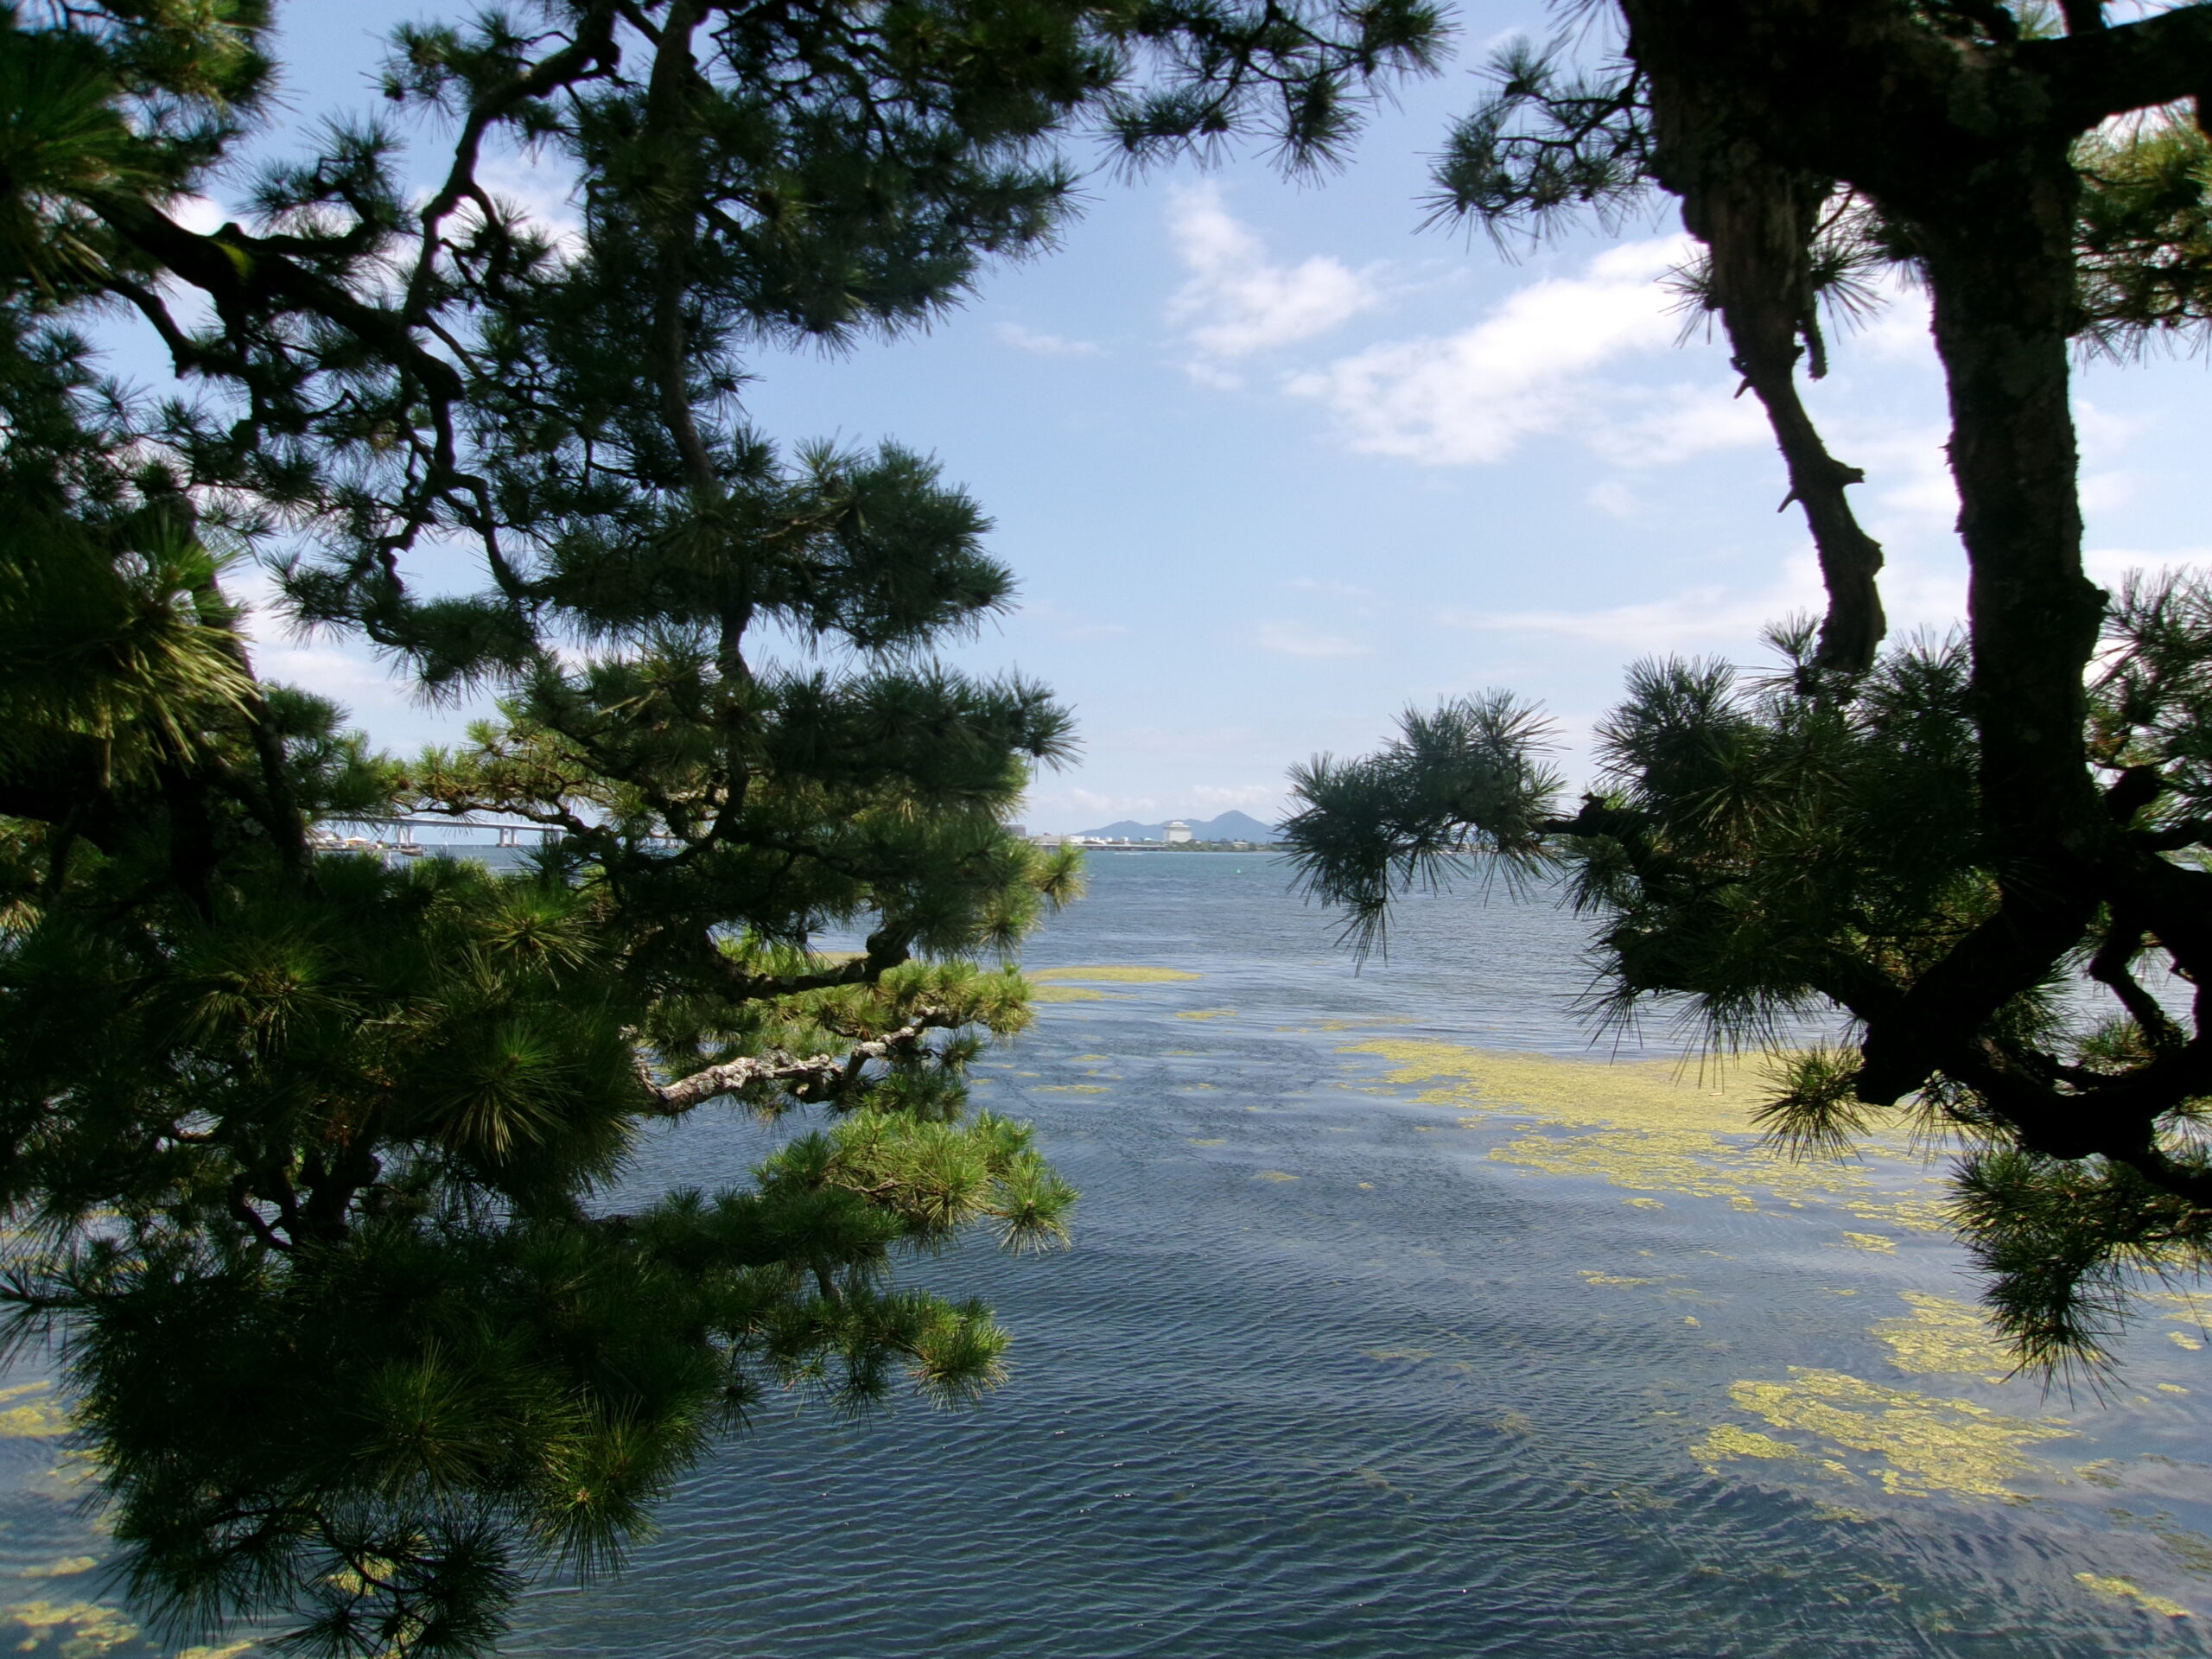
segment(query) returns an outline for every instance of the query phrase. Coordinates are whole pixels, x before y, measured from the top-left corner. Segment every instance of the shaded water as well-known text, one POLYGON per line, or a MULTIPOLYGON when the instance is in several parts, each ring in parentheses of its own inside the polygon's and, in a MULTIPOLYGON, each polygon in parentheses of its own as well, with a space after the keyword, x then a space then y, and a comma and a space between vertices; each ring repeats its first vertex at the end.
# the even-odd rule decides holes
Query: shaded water
MULTIPOLYGON (((1092 1659, 1430 1656, 2191 1655, 2212 1651, 2212 1510, 2204 1340, 2185 1308, 2147 1303, 2117 1393, 2102 1403, 2010 1381, 1969 1311, 1961 1251, 1930 1224, 1940 1190, 1918 1160, 1894 1153, 1844 1170, 1796 1169, 1758 1156, 1743 1129, 1751 1089, 1643 1056, 1593 1054, 1569 1012, 1586 925, 1543 901, 1452 895, 1413 906, 1385 963, 1357 976, 1262 857, 1147 855, 1095 859, 1091 895, 1032 943, 1033 969, 1172 969, 1175 979, 1050 972, 1037 1028, 984 1069, 983 1099, 1039 1123, 1047 1151, 1085 1193, 1071 1253, 1014 1262, 971 1248, 923 1270, 931 1281, 988 1296, 1016 1334, 1014 1380, 976 1412, 902 1408, 857 1424, 781 1408, 686 1481, 624 1577, 531 1598, 512 1651, 547 1656, 728 1655, 747 1659, 1092 1659)), ((0 1568, 49 1567, 102 1552, 52 1493, 53 1440, 1 1440, 0 1568)), ((649 1147, 639 1186, 723 1184, 760 1154, 762 1130, 704 1113, 649 1147)), ((104 1651, 88 1574, 20 1581, 7 1599, 30 1652, 104 1651)))

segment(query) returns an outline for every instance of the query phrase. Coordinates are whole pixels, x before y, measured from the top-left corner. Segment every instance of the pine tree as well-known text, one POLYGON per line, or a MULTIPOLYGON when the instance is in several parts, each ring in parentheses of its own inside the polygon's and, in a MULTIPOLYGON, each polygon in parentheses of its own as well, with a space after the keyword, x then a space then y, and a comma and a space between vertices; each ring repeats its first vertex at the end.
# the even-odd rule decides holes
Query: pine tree
POLYGON ((1316 9, 1012 0, 710 4, 702 0, 556 0, 403 32, 389 61, 387 121, 334 126, 318 153, 264 173, 245 222, 195 233, 177 207, 253 130, 270 84, 260 0, 0 8, 0 492, 10 530, 0 573, 0 1181, 13 1338, 58 1345, 135 1597, 185 1626, 268 1619, 329 1654, 480 1654, 531 1577, 613 1563, 673 1479, 775 1387, 861 1407, 908 1382, 938 1401, 970 1400, 999 1379, 1007 1338, 982 1306, 905 1287, 896 1265, 981 1229, 1016 1250, 1060 1241, 1072 1197, 1020 1124, 967 1107, 965 1071, 1029 1016, 1009 947, 1078 885, 1074 860, 1013 840, 1001 824, 1033 768, 1070 753, 1069 716, 1040 686, 955 673, 933 653, 1008 601, 979 506, 912 452, 779 446, 744 420, 748 355, 770 344, 898 332, 955 303, 988 258, 1042 249, 1067 210, 1074 176, 1054 141, 1088 128, 1135 158, 1262 129, 1297 162, 1326 156, 1376 76, 1426 65, 1438 22, 1417 3, 1316 9), (373 753, 329 704, 258 677, 234 577, 251 557, 275 558, 293 619, 372 642, 429 695, 486 695, 499 710, 458 746, 403 762, 373 753), (604 1196, 644 1132, 711 1103, 817 1118, 737 1185, 615 1211, 604 1196), (429 859, 400 868, 317 850, 319 820, 390 809, 526 821, 556 838, 518 873, 429 859), (482 181, 489 145, 524 143, 576 179, 583 223, 572 237, 529 221, 482 181), (103 379, 88 328, 124 315, 155 331, 184 389, 156 401, 103 379), (446 118, 443 183, 417 201, 404 185, 409 122, 446 118), (172 309, 180 287, 209 302, 204 325, 172 309))
POLYGON ((2201 1272, 2212 1249, 2212 1166, 2202 1130, 2212 1086, 2212 1007, 2171 1015, 2148 988, 2169 969, 2192 986, 2212 982, 2212 821, 2204 799, 2212 588, 2198 578, 2101 592, 2082 574, 2069 356, 2194 338, 2212 315, 2211 7, 2190 4, 2114 23, 2100 0, 2044 6, 1967 0, 1618 0, 1616 56, 1578 67, 1568 48, 1511 48, 1496 62, 1497 92, 1455 130, 1437 172, 1439 213, 1534 235, 1573 209, 1614 215, 1657 191, 1674 196, 1701 252, 1677 284, 1720 324, 1745 387, 1761 400, 1819 555, 1829 601, 1822 621, 1777 628, 1777 668, 1764 677, 1713 663, 1645 662, 1599 735, 1600 784, 1566 817, 1541 713, 1503 694, 1407 716, 1400 739, 1374 757, 1306 768, 1293 836, 1309 883, 1373 944, 1395 890, 1477 846, 1528 872, 1566 861, 1573 901, 1601 918, 1602 1010, 1618 1017, 1652 998, 1688 1000, 1721 1044, 1768 1040, 1783 1014, 1840 1010, 1853 1027, 1848 1051, 1805 1056, 1780 1083, 1765 1116, 1782 1144, 1804 1154, 1845 1150, 1869 1128, 1911 1124, 1963 1139, 1957 1212, 2000 1323, 2033 1365, 2101 1359, 2139 1274, 2201 1272), (1930 295, 1971 582, 1964 639, 1882 652, 1881 548, 1856 523, 1847 492, 1865 475, 1829 454, 1800 393, 1827 365, 1827 321, 1866 306, 1883 270, 1908 271, 1930 295), (2107 988, 2125 1013, 2094 1027, 2069 1014, 2063 988, 2082 975, 2107 988))

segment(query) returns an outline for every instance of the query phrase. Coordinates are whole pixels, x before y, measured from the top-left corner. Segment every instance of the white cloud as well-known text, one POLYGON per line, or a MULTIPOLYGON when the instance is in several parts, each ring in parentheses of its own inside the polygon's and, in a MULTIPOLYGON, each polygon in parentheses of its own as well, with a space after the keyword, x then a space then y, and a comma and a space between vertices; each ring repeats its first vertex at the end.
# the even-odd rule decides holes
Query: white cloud
POLYGON ((1048 333, 1033 330, 1011 321, 998 324, 995 332, 1001 342, 1019 350, 1043 356, 1096 356, 1102 354, 1102 348, 1095 343, 1066 338, 1048 333))
POLYGON ((1328 405, 1354 448, 1440 466, 1502 461, 1533 435, 1570 430, 1616 462, 1647 465, 1764 437, 1759 413, 1732 404, 1726 386, 1682 385, 1657 389, 1607 385, 1595 372, 1624 356, 1673 349, 1680 325, 1659 278, 1687 256, 1686 238, 1672 236, 1622 245, 1597 255, 1580 276, 1547 278, 1515 291, 1478 324, 1452 336, 1381 345, 1288 381, 1288 390, 1328 405))
POLYGON ((1879 538, 1948 534, 1955 528, 1960 509, 1955 484, 1948 465, 1946 427, 1931 423, 1915 429, 1890 426, 1863 428, 1845 424, 1829 442, 1839 458, 1866 471, 1866 482, 1849 493, 1854 508, 1879 538))
POLYGON ((1657 600, 1590 610, 1537 610, 1499 613, 1446 611, 1438 618, 1447 626, 1477 631, 1546 635, 1640 652, 1672 652, 1736 645, 1755 638, 1766 623, 1796 613, 1821 611, 1825 606, 1815 567, 1809 556, 1793 562, 1788 578, 1778 585, 1754 594, 1723 584, 1702 584, 1657 600))
MULTIPOLYGON (((1821 617, 1827 607, 1815 555, 1809 545, 1801 545, 1764 584, 1704 582, 1652 599, 1608 607, 1497 612, 1446 609, 1435 619, 1446 626, 1485 632, 1572 640, 1624 655, 1723 652, 1742 662, 1761 660, 1758 636, 1768 625, 1795 616, 1821 617)), ((1880 592, 1889 626, 1886 643, 1895 646, 1916 632, 1945 632, 1960 625, 1966 606, 1966 563, 1954 545, 1897 549, 1880 576, 1880 592)), ((2091 576, 2109 582, 2105 571, 2145 563, 2177 563, 2212 556, 2212 549, 2161 555, 2115 554, 2090 556, 2091 576)))
POLYGON ((1897 273, 1886 273, 1875 283, 1879 297, 1878 309, 1856 326, 1828 324, 1831 357, 1841 372, 1855 356, 1863 355, 1885 362, 1933 361, 1930 296, 1924 287, 1897 273))
POLYGON ((1370 647, 1363 641, 1348 636, 1328 633, 1296 622, 1271 621, 1260 624, 1254 632, 1254 641, 1261 649, 1274 653, 1310 659, 1339 659, 1369 655, 1370 647))
POLYGON ((1715 450, 1769 444, 1773 441, 1763 404, 1750 396, 1731 397, 1714 385, 1684 382, 1656 390, 1621 387, 1609 388, 1604 397, 1609 406, 1582 433, 1583 441, 1601 456, 1621 467, 1669 465, 1715 450))
POLYGON ((555 257, 564 263, 578 258, 584 251, 584 227, 574 174, 543 155, 510 155, 488 157, 478 168, 478 179, 495 201, 520 213, 527 221, 552 241, 555 257))
POLYGON ((2095 549, 2084 552, 2084 563, 2088 575, 2099 585, 2116 593, 2127 575, 2138 571, 2154 575, 2179 569, 2212 567, 2212 547, 2195 547, 2161 551, 2120 549, 2095 549))
POLYGON ((164 205, 166 213, 181 226, 199 235, 211 235, 230 219, 228 210, 220 203, 203 194, 184 194, 169 199, 164 205))
POLYGON ((1315 255, 1295 265, 1274 264, 1259 236, 1226 213, 1217 186, 1205 184, 1179 188, 1171 196, 1167 223, 1179 255, 1191 275, 1168 306, 1171 319, 1188 325, 1188 339, 1206 359, 1235 359, 1314 337, 1374 307, 1381 299, 1370 272, 1353 270, 1334 257, 1315 255))

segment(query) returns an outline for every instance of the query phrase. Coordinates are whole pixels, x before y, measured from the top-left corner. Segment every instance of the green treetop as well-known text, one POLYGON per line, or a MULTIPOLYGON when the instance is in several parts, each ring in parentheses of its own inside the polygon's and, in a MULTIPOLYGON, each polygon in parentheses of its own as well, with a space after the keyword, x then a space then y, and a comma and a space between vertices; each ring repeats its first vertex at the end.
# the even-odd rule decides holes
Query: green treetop
POLYGON ((1688 1002, 1723 1044, 1769 1040, 1785 1015, 1840 1009, 1852 1024, 1849 1050, 1802 1057, 1765 1110, 1783 1146, 1828 1153, 1885 1124, 1962 1138, 1956 1215, 1988 1278, 1993 1310, 2030 1363, 2096 1359, 2122 1320, 2135 1275, 2202 1270, 2212 1243, 2212 1004, 2170 1013, 2155 984, 2212 985, 2211 588, 2197 578, 2101 592, 2082 574, 2070 359, 2196 336, 2212 310, 2211 6, 2189 4, 2113 23, 2099 0, 2044 6, 1962 0, 1622 0, 1601 10, 1616 54, 1578 69, 1566 49, 1511 48, 1497 62, 1497 93, 1456 130, 1437 169, 1438 210, 1517 236, 1578 208, 1611 215, 1666 192, 1701 251, 1676 280, 1690 308, 1718 320, 1745 387, 1764 404, 1829 595, 1824 620, 1773 631, 1779 662, 1764 677, 1711 662, 1645 662, 1599 734, 1597 788, 1567 817, 1541 715, 1503 693, 1406 717, 1400 740, 1373 757, 1306 768, 1291 836, 1312 884, 1372 944, 1395 892, 1473 846, 1531 869, 1565 861, 1573 901, 1599 918, 1603 1011, 1625 1016, 1649 1000, 1688 1002), (1856 522, 1847 492, 1864 474, 1828 453, 1801 394, 1827 366, 1827 324, 1870 304, 1885 269, 1925 286, 1951 404, 1950 457, 1971 580, 1964 639, 1883 649, 1879 547, 1856 522), (2114 1017, 2087 1020, 2069 990, 2084 976, 2111 992, 2114 1017))
POLYGON ((1061 1239, 1071 1198, 1019 1124, 967 1109, 963 1076, 984 1042, 1026 1023, 1026 987, 995 960, 1077 886, 1073 857, 1015 842, 1000 826, 1033 769, 1070 752, 1069 718, 1038 685, 954 673, 932 654, 1008 601, 978 506, 910 452, 779 448, 743 420, 748 355, 777 343, 899 330, 955 302, 988 258, 1043 246, 1073 181, 1051 141, 1086 121, 1133 156, 1265 128, 1298 160, 1327 153, 1371 78, 1425 63, 1438 27, 1425 7, 943 0, 859 7, 837 1, 554 0, 401 33, 387 70, 388 122, 332 126, 314 155, 264 171, 241 221, 196 233, 176 208, 253 130, 271 78, 255 0, 0 6, 0 1189, 15 1337, 58 1342, 135 1596, 189 1626, 266 1618, 328 1654, 481 1653, 532 1575, 606 1567, 647 1526, 651 1503, 769 1387, 806 1386, 859 1406, 907 1379, 933 1398, 968 1400, 999 1377, 1007 1338, 982 1306, 903 1288, 893 1266, 980 1227, 1017 1250, 1061 1239), (460 745, 404 765, 371 753, 327 703, 259 679, 229 582, 262 549, 297 620, 371 641, 429 695, 489 693, 499 711, 460 745), (614 1213, 602 1195, 650 1126, 714 1102, 820 1116, 742 1182, 614 1213), (317 820, 390 809, 525 819, 559 838, 520 873, 315 854, 317 820), (479 175, 489 146, 526 144, 576 178, 582 229, 558 236, 498 200, 479 175), (123 317, 151 326, 183 388, 157 402, 102 379, 86 330, 123 317), (427 197, 405 185, 407 123, 435 111, 451 137, 427 197), (817 948, 831 929, 865 938, 848 957, 817 948))

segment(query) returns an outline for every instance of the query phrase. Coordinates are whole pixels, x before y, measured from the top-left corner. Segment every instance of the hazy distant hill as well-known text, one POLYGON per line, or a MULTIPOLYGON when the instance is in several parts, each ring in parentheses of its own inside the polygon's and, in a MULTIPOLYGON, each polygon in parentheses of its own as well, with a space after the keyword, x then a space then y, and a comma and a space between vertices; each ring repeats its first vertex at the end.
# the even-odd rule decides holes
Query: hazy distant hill
MULTIPOLYGON (((1276 830, 1241 811, 1230 810, 1210 820, 1186 819, 1194 839, 1205 841, 1243 840, 1262 842, 1275 840, 1276 830)), ((1082 830, 1074 833, 1103 839, 1165 840, 1166 822, 1147 823, 1125 819, 1100 828, 1082 830)))

